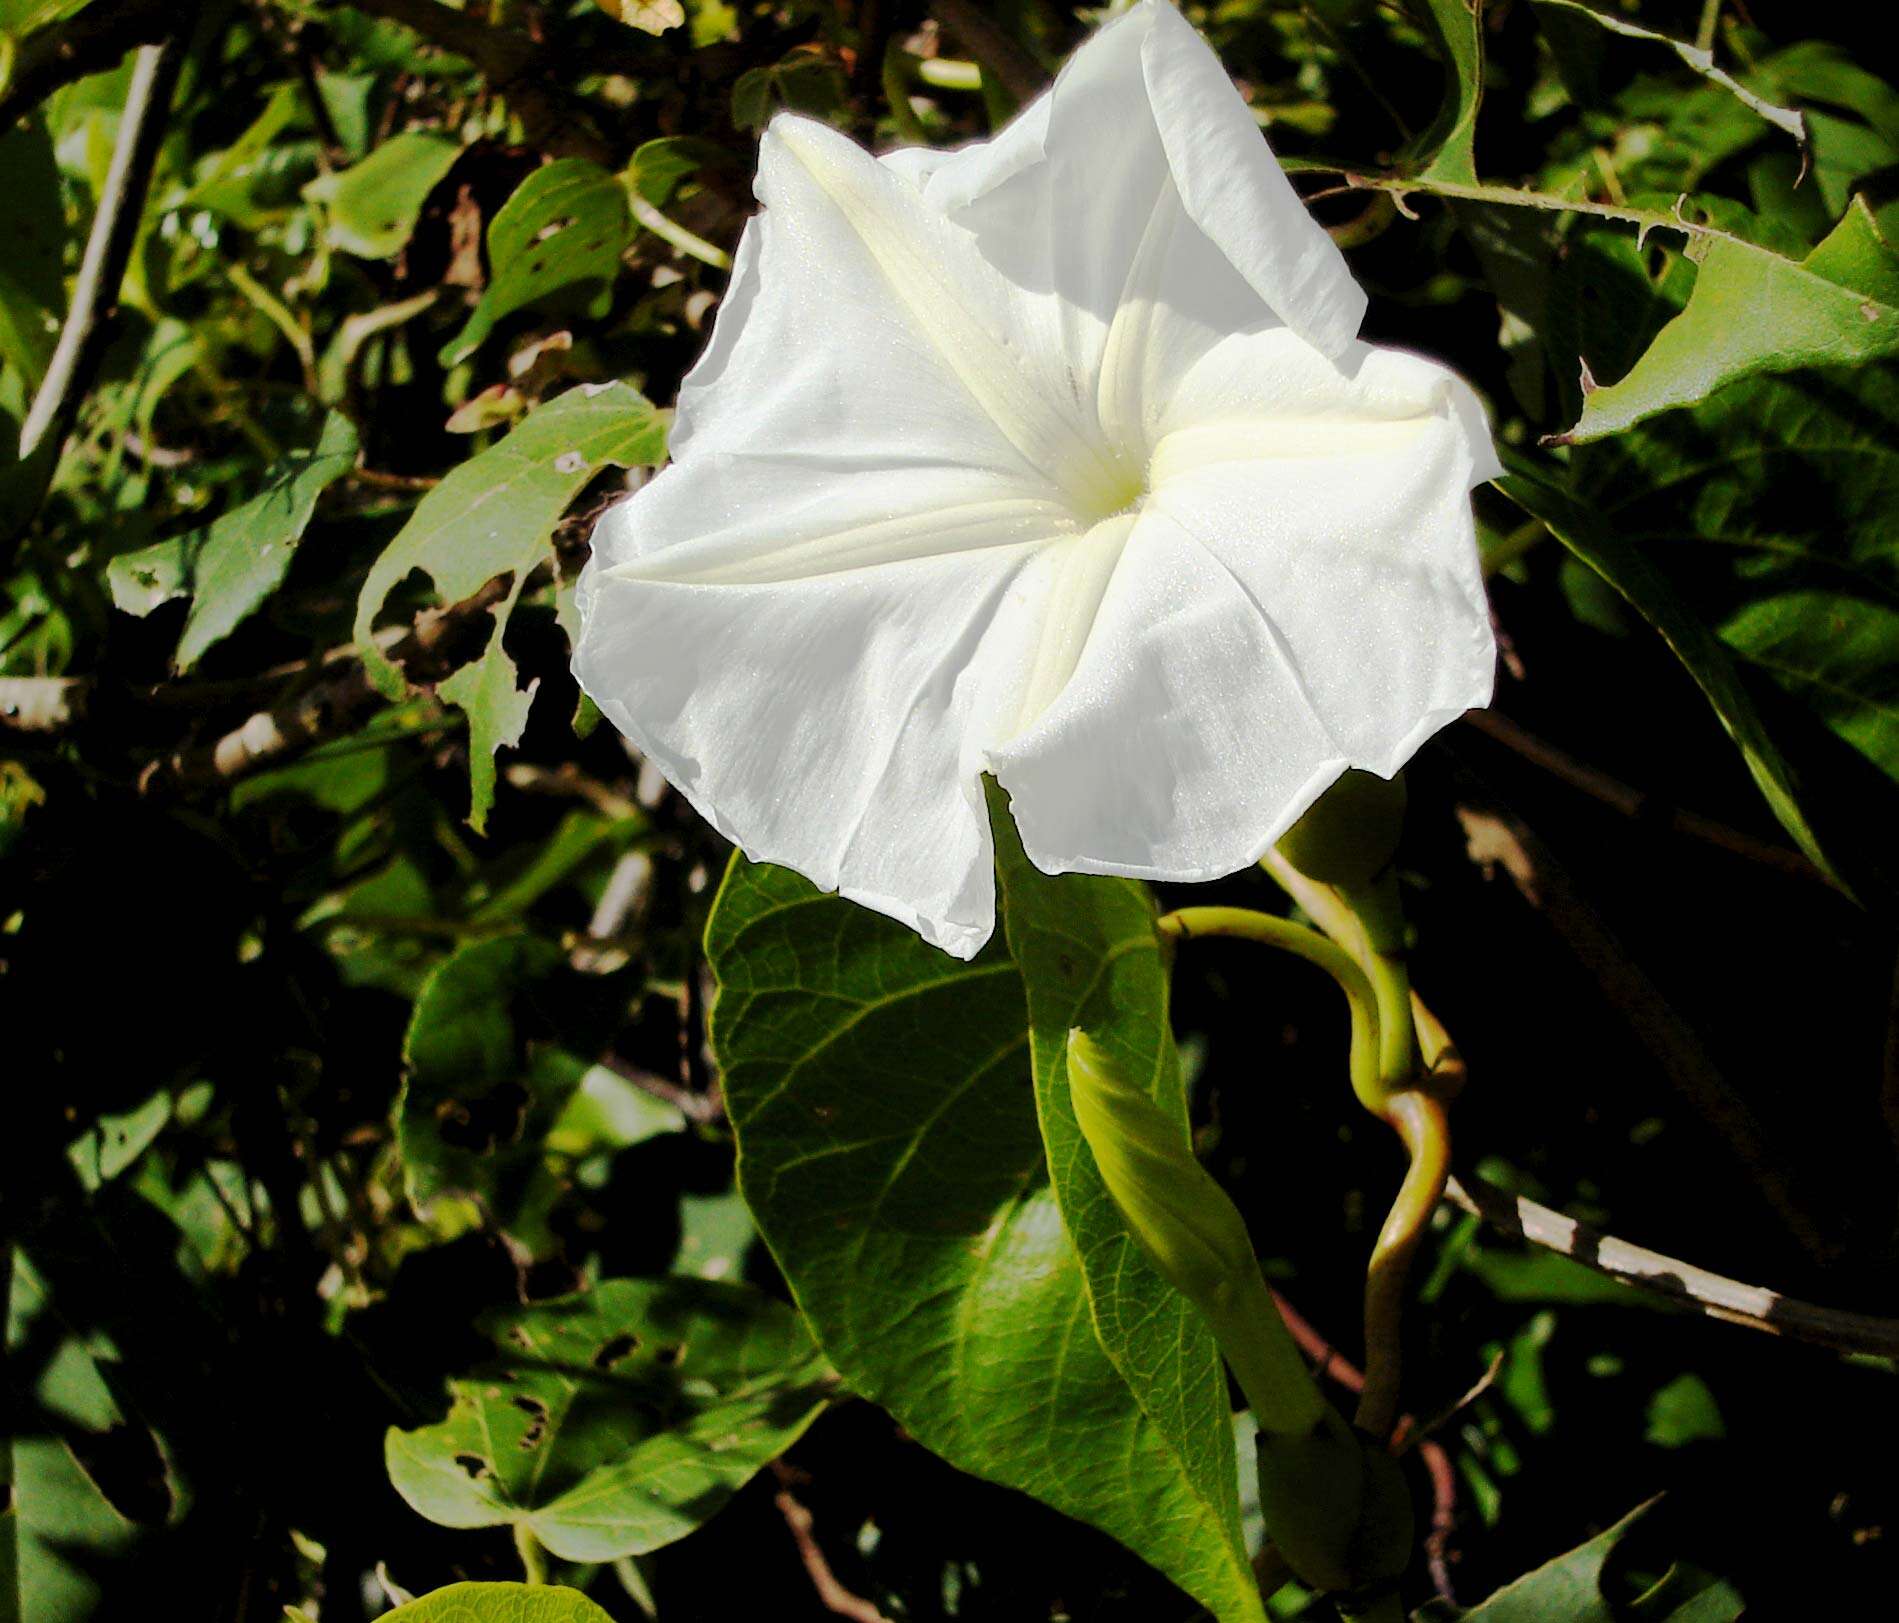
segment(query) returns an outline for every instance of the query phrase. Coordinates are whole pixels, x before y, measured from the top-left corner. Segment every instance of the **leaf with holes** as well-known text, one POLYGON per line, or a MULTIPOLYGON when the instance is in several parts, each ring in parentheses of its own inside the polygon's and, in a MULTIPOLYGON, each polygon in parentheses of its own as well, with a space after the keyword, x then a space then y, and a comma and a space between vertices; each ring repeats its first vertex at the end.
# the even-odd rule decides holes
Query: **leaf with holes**
POLYGON ((626 1004, 642 974, 636 965, 617 973, 577 973, 555 943, 522 933, 467 942, 436 966, 419 989, 404 1042, 406 1072, 396 1106, 396 1129, 406 1192, 418 1212, 444 1196, 474 1199, 521 1247, 538 1256, 553 1249, 544 1216, 561 1189, 547 1162, 550 1138, 592 1068, 583 1056, 601 1052, 623 1024, 626 1004))
POLYGON ((620 259, 633 235, 624 182, 600 166, 583 159, 563 157, 533 172, 493 217, 487 236, 491 280, 462 330, 440 353, 443 366, 455 365, 471 356, 501 320, 530 305, 597 318, 607 314, 620 259))
POLYGON ((266 472, 264 489, 258 495, 205 526, 112 559, 106 573, 116 608, 141 617, 165 602, 188 597, 191 602, 173 659, 178 670, 189 672, 206 651, 254 613, 282 584, 321 491, 353 467, 359 443, 349 419, 334 411, 327 415, 315 447, 281 460, 266 472))
POLYGON ((1129 1244, 1093 1194, 1048 1058, 1055 1029, 1081 1016, 1142 1064, 1172 1109, 1180 1102, 1159 967, 1141 888, 1127 881, 1079 877, 1051 881, 1004 860, 1006 935, 964 964, 925 944, 905 926, 823 893, 787 870, 734 861, 708 924, 707 955, 721 986, 712 1028, 740 1153, 740 1186, 823 1349, 853 1388, 888 1408, 917 1439, 959 1468, 1017 1488, 1115 1537, 1224 1620, 1259 1620, 1260 1602, 1240 1545, 1230 1422, 1209 1338, 1166 1299, 1146 1266, 1115 1278, 1129 1244), (1063 1224, 1065 1212, 1094 1254, 1085 1265, 1063 1224), (1051 1187, 1043 1130, 1061 1167, 1051 1187))
POLYGON ((506 624, 531 569, 550 556, 551 533, 572 499, 605 467, 654 466, 664 458, 668 418, 628 384, 580 385, 539 407, 500 443, 457 467, 429 493, 369 571, 358 600, 354 636, 371 682, 391 699, 405 692, 402 674, 373 641, 374 623, 391 591, 414 569, 426 573, 445 602, 461 601, 499 575, 510 579, 482 654, 440 687, 441 696, 466 711, 470 728, 471 826, 481 832, 495 792, 495 751, 518 741, 533 698, 534 684, 523 690, 502 641, 506 624))
POLYGON ((562 1559, 597 1562, 643 1553, 682 1537, 712 1517, 751 1476, 792 1444, 828 1402, 836 1383, 793 1310, 748 1286, 676 1277, 603 1281, 586 1292, 491 1315, 482 1324, 497 1350, 487 1368, 451 1384, 452 1408, 441 1424, 386 1434, 385 1459, 391 1482, 415 1511, 450 1528, 519 1525, 562 1559))

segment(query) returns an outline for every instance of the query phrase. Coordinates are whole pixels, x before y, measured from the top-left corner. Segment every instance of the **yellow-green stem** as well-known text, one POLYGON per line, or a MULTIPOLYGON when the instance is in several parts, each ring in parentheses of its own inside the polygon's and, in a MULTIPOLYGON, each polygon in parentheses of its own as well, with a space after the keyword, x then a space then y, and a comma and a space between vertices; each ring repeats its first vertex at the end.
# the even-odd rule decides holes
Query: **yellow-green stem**
POLYGON ((1334 978, 1346 997, 1351 1018, 1350 1071, 1353 1090, 1368 1110, 1381 1111, 1384 1095, 1381 1079, 1379 1014, 1374 985, 1348 951, 1309 928, 1279 917, 1239 907, 1206 906, 1181 909, 1158 920, 1162 932, 1180 939, 1209 936, 1243 939, 1270 946, 1305 959, 1334 978))
POLYGON ((1392 1095, 1384 1115, 1402 1138, 1411 1161, 1376 1243, 1368 1267, 1365 1295, 1366 1379, 1354 1420, 1359 1429, 1380 1440, 1388 1437, 1398 1417, 1401 1361, 1401 1322, 1408 1269, 1443 1193, 1449 1174, 1449 1126, 1441 1101, 1413 1087, 1392 1095))
POLYGON ((523 1522, 516 1522, 513 1529, 514 1543, 523 1567, 525 1582, 530 1585, 544 1585, 547 1581, 547 1567, 545 1551, 532 1530, 523 1522))
MULTIPOLYGON (((1363 938, 1362 966, 1372 986, 1378 1012, 1380 1086, 1386 1096, 1410 1086, 1415 1079, 1416 1061, 1402 902, 1395 870, 1389 869, 1363 887, 1340 887, 1335 894, 1358 920, 1363 938)), ((1372 1106, 1376 1114, 1385 1113, 1379 1105, 1372 1106)))

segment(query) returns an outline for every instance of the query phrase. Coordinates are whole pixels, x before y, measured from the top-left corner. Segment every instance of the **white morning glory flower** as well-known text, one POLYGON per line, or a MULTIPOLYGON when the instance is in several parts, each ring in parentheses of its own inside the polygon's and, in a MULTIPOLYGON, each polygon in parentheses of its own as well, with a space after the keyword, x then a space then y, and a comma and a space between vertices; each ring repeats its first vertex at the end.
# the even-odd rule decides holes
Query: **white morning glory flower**
POLYGON ((992 853, 980 775, 992 771, 1006 790, 1028 855, 1041 869, 1203 882, 1252 864, 1348 765, 1390 776, 1440 725, 1489 699, 1495 653, 1469 515, 1469 488, 1498 471, 1480 406, 1440 365, 1356 341, 1365 301, 1328 235, 1310 219, 1213 53, 1165 0, 1145 0, 1091 37, 1045 94, 994 139, 951 152, 905 149, 878 160, 820 122, 781 114, 763 137, 756 188, 764 210, 747 225, 709 348, 682 386, 670 468, 601 519, 582 581, 575 674, 603 712, 718 829, 744 849, 897 919, 960 958, 974 955, 994 930, 992 853))

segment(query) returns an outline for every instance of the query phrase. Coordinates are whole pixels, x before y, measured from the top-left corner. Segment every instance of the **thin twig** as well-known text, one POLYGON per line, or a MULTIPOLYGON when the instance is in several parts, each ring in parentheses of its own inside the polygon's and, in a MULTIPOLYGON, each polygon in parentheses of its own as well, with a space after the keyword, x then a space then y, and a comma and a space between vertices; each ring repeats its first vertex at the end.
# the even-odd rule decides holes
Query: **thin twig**
MULTIPOLYGON (((1526 1198, 1507 1194, 1474 1176, 1447 1182, 1446 1198, 1510 1234, 1561 1253, 1620 1282, 1726 1322, 1845 1351, 1899 1357, 1899 1320, 1816 1306, 1765 1288, 1742 1284, 1680 1260, 1604 1235, 1526 1198)), ((1318 925, 1348 950, 1354 950, 1356 923, 1330 890, 1299 873, 1275 849, 1261 863, 1318 925)), ((1463 1063, 1440 1020, 1413 994, 1424 1061, 1433 1075, 1457 1085, 1463 1081, 1463 1063)))
MULTIPOLYGON (((341 664, 340 673, 279 704, 257 712, 210 743, 170 754, 147 764, 140 776, 141 792, 177 791, 213 784, 229 784, 346 731, 385 703, 371 686, 358 659, 341 664)), ((477 628, 486 628, 493 606, 505 595, 500 577, 461 602, 424 613, 390 649, 390 657, 417 682, 433 681, 455 665, 477 628)))
POLYGON ((858 1623, 891 1623, 873 1603, 847 1589, 836 1577, 814 1534, 814 1519, 811 1513, 791 1492, 792 1470, 781 1461, 773 1464, 781 1485, 775 1502, 791 1534, 818 1601, 830 1612, 858 1623))
POLYGON ((138 230, 171 99, 184 54, 182 36, 175 33, 160 43, 141 46, 132 74, 112 154, 74 286, 71 305, 43 379, 20 429, 19 458, 24 463, 45 447, 48 453, 47 477, 84 398, 100 356, 138 230))
POLYGON ((701 1125, 719 1121, 723 1116, 723 1101, 715 1094, 696 1092, 684 1084, 671 1081, 642 1067, 636 1066, 610 1052, 601 1055, 597 1063, 623 1080, 678 1110, 688 1121, 701 1125))
POLYGON ((1587 763, 1534 734, 1492 708, 1468 713, 1465 722, 1556 778, 1627 817, 1674 834, 1692 838, 1773 870, 1835 888, 1836 882, 1799 852, 1761 840, 1706 816, 1676 807, 1662 798, 1636 788, 1587 763))
POLYGON ((1722 1138, 1730 1154, 1748 1173, 1748 1182, 1809 1255, 1825 1261, 1834 1249, 1794 1193, 1792 1178, 1775 1152, 1773 1139, 1748 1103, 1733 1091, 1698 1034, 1630 954, 1546 846, 1522 820, 1498 806, 1465 803, 1456 808, 1473 862, 1503 871, 1528 905, 1540 912, 1624 1020, 1698 1118, 1722 1138))
POLYGON ((1899 1356, 1899 1320, 1814 1305, 1764 1287, 1742 1283, 1681 1260, 1604 1234, 1568 1216, 1467 1174, 1450 1180, 1447 1193, 1450 1201, 1507 1234, 1558 1253, 1616 1281, 1713 1319, 1850 1353, 1899 1356))

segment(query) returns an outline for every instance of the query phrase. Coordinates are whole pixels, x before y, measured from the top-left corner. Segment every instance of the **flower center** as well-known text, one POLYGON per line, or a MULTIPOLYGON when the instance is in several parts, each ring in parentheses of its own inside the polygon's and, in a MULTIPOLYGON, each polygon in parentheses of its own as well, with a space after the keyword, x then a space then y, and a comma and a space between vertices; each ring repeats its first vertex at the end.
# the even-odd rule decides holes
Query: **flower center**
POLYGON ((1149 493, 1150 483, 1145 460, 1117 449, 1104 456, 1088 478, 1070 490, 1069 495, 1076 518, 1087 528, 1107 519, 1136 511, 1149 493))

